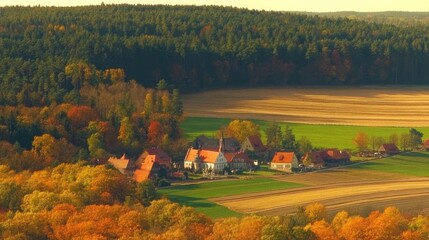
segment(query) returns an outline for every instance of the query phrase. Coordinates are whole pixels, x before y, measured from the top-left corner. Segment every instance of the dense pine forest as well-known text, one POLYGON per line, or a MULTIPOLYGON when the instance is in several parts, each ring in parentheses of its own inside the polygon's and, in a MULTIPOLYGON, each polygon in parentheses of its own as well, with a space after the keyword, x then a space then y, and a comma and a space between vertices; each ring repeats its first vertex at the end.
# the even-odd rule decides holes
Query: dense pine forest
POLYGON ((235 86, 302 84, 424 84, 429 82, 429 25, 418 21, 393 24, 319 16, 290 13, 255 11, 233 8, 209 6, 204 7, 184 6, 103 5, 95 6, 62 8, 56 7, 5 7, 0 9, 0 103, 11 105, 19 104, 41 106, 56 102, 79 102, 79 91, 86 86, 134 80, 146 87, 153 87, 161 78, 185 92, 216 87, 235 86))

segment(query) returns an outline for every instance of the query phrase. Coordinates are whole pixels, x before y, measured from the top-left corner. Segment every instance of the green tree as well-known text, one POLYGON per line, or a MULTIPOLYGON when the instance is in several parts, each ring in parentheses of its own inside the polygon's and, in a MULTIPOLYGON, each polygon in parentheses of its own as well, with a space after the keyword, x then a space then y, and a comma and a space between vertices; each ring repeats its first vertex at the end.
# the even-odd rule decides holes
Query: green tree
POLYGON ((297 144, 298 146, 299 152, 302 156, 303 155, 307 153, 312 151, 313 149, 313 147, 310 141, 307 137, 303 136, 302 136, 298 142, 297 144))
POLYGON ((269 126, 269 127, 265 129, 265 131, 267 139, 267 146, 272 149, 275 150, 279 149, 282 138, 281 126, 277 123, 276 122, 272 122, 269 126))
POLYGON ((410 145, 412 148, 416 148, 420 146, 422 143, 422 141, 423 133, 419 131, 414 128, 412 128, 409 130, 410 138, 410 145))
POLYGON ((296 151, 297 149, 297 144, 295 139, 295 135, 293 133, 293 129, 288 126, 286 126, 285 132, 283 136, 282 142, 282 146, 285 150, 290 151, 296 151))
POLYGON ((150 180, 145 180, 145 181, 138 183, 137 184, 135 188, 135 196, 137 200, 141 203, 146 206, 149 206, 151 201, 155 200, 159 198, 159 194, 157 193, 156 188, 152 181, 150 180))
POLYGON ((103 137, 100 133, 97 132, 93 134, 87 139, 89 153, 91 158, 96 159, 102 159, 106 157, 107 157, 108 154, 105 148, 103 137))
POLYGON ((183 104, 180 97, 178 89, 174 89, 172 93, 171 100, 171 110, 170 114, 175 115, 173 116, 178 116, 178 117, 182 116, 183 112, 183 104))

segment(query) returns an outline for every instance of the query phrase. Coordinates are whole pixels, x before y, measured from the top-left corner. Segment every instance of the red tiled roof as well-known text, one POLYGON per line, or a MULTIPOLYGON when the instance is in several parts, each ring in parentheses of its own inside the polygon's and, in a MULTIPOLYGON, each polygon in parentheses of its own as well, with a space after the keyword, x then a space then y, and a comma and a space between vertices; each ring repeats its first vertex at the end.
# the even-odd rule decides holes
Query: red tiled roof
POLYGON ((248 139, 255 151, 265 150, 266 148, 263 144, 259 136, 255 135, 251 135, 253 136, 249 136, 248 139))
POLYGON ((247 154, 243 152, 236 152, 234 153, 225 153, 224 155, 227 160, 228 164, 229 163, 233 162, 234 159, 242 159, 247 163, 253 163, 253 161, 249 158, 247 154))
POLYGON ((194 149, 190 148, 185 158, 185 161, 195 161, 198 156, 202 163, 212 163, 216 162, 217 156, 218 158, 219 153, 218 151, 204 150, 194 149))
POLYGON ((161 149, 159 148, 151 148, 146 150, 146 152, 150 155, 156 155, 158 158, 159 163, 168 166, 172 161, 171 157, 161 149))
POLYGON ((311 162, 314 164, 322 164, 324 163, 323 159, 324 159, 322 151, 312 151, 314 152, 309 152, 305 154, 302 158, 303 161, 309 157, 311 157, 311 162))
POLYGON ((141 182, 149 178, 151 172, 154 165, 157 161, 157 156, 155 155, 148 155, 142 163, 140 167, 134 172, 134 178, 137 182, 141 182))
POLYGON ((274 163, 292 163, 295 155, 294 152, 276 152, 271 162, 274 163))
POLYGON ((325 154, 325 158, 333 159, 334 160, 338 160, 349 159, 350 157, 350 155, 345 151, 340 151, 337 149, 328 149, 324 150, 325 154))
POLYGON ((423 143, 426 148, 429 148, 429 139, 428 139, 423 142, 423 143))
POLYGON ((162 149, 158 148, 152 148, 148 149, 141 154, 136 162, 138 169, 149 155, 153 155, 157 156, 156 161, 160 164, 165 166, 169 168, 171 164, 172 160, 170 156, 163 151, 162 149))
POLYGON ((108 163, 112 164, 114 167, 120 170, 132 169, 134 166, 133 162, 129 159, 125 157, 125 154, 119 159, 115 157, 112 157, 108 159, 108 163))
POLYGON ((387 144, 382 144, 379 149, 379 151, 383 151, 387 153, 399 153, 400 151, 395 144, 391 143, 387 144))

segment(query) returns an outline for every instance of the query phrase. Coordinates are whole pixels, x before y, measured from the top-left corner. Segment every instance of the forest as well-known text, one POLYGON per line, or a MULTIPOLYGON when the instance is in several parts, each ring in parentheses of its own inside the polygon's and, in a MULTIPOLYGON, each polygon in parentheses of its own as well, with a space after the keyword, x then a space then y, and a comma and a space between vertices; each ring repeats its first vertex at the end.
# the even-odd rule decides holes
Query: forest
POLYGON ((335 17, 279 12, 268 12, 216 6, 104 5, 97 6, 71 7, 4 7, 0 9, 0 103, 9 105, 44 106, 53 103, 79 103, 79 90, 85 86, 96 86, 100 84, 110 84, 120 79, 128 82, 133 80, 146 87, 155 87, 159 80, 164 79, 182 92, 197 91, 210 88, 270 85, 312 84, 316 85, 393 84, 427 84, 429 79, 429 27, 422 16, 392 23, 388 21, 361 21, 362 17, 335 17))

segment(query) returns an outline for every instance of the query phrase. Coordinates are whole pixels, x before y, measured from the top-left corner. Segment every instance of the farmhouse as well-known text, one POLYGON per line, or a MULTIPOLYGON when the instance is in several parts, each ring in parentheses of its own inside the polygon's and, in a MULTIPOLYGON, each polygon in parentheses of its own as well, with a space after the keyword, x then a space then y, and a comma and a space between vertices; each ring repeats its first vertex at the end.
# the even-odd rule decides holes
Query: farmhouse
POLYGON ((307 167, 314 169, 319 169, 323 167, 325 162, 324 161, 324 151, 312 151, 307 153, 301 158, 301 162, 307 167))
POLYGON ((241 151, 243 152, 247 151, 256 152, 256 153, 265 151, 267 148, 262 142, 259 136, 255 135, 254 135, 247 137, 243 143, 242 142, 241 151))
POLYGON ((394 155, 400 153, 400 151, 396 145, 392 143, 387 143, 389 144, 382 144, 378 150, 378 152, 384 156, 389 156, 394 155))
POLYGON ((121 172, 121 173, 126 175, 130 177, 132 176, 135 169, 135 167, 134 162, 127 158, 126 159, 125 153, 121 158, 111 157, 109 158, 107 162, 121 172))
POLYGON ((184 163, 185 169, 189 169, 197 171, 207 170, 212 171, 216 173, 222 173, 228 165, 227 161, 222 151, 203 150, 197 149, 189 148, 185 158, 184 163))
MULTIPOLYGON (((219 147, 219 139, 211 138, 209 138, 204 135, 200 135, 193 141, 192 146, 195 149, 207 150, 216 151, 219 147)), ((240 145, 238 141, 234 138, 224 138, 222 137, 223 148, 224 152, 236 152, 240 149, 240 145)))
POLYGON ((150 148, 141 154, 137 160, 135 164, 136 165, 136 169, 133 175, 134 179, 138 182, 141 182, 147 179, 151 178, 155 178, 162 174, 168 175, 167 174, 171 169, 171 164, 172 160, 171 157, 166 154, 162 149, 158 148, 150 148))
POLYGON ((427 150, 429 150, 429 139, 426 139, 423 143, 424 148, 427 150))
POLYGON ((225 153, 224 155, 227 161, 228 165, 231 170, 235 169, 240 170, 246 170, 253 169, 254 165, 253 160, 250 159, 246 153, 242 152, 236 152, 234 153, 225 153))
POLYGON ((296 156, 294 152, 276 152, 273 158, 272 159, 270 168, 273 169, 282 171, 291 172, 293 168, 298 168, 298 161, 296 156))
POLYGON ((324 161, 326 166, 336 166, 346 164, 350 162, 351 155, 346 152, 347 151, 343 151, 336 149, 327 149, 319 152, 322 154, 324 161))

